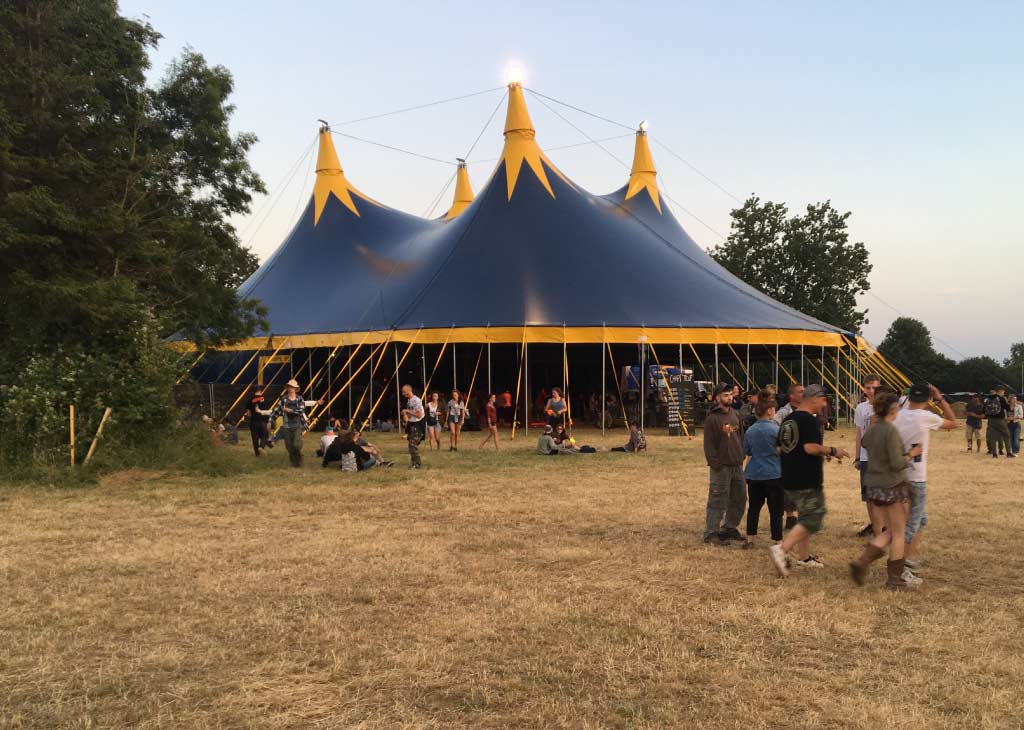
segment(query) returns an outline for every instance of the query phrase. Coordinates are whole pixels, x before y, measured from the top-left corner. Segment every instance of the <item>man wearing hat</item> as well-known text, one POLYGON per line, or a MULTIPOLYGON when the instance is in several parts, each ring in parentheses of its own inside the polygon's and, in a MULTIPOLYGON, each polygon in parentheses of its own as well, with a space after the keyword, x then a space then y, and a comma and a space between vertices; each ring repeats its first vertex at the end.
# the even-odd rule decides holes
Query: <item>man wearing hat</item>
POLYGON ((272 413, 272 417, 283 416, 282 431, 291 466, 297 468, 302 467, 302 435, 308 428, 308 423, 306 415, 306 408, 316 405, 319 401, 306 401, 299 392, 299 385, 295 379, 290 379, 285 386, 285 392, 272 413))
POLYGON ((796 551, 798 567, 817 568, 823 567, 823 563, 810 552, 810 537, 822 528, 825 511, 823 487, 823 461, 827 458, 842 458, 850 455, 844 449, 823 445, 823 430, 817 417, 826 404, 826 391, 821 385, 813 384, 805 388, 802 401, 782 423, 779 433, 779 442, 784 490, 799 512, 798 522, 780 543, 769 547, 771 561, 779 575, 785 578, 789 573, 788 551, 796 551))
POLYGON ((903 580, 911 584, 918 584, 922 581, 915 574, 917 549, 920 545, 922 531, 927 523, 926 502, 926 473, 931 430, 952 430, 958 428, 958 423, 950 405, 934 385, 918 382, 909 388, 908 401, 898 414, 893 424, 902 439, 905 451, 909 451, 918 445, 922 446, 922 453, 911 461, 906 472, 906 478, 912 488, 910 513, 906 523, 903 580), (929 409, 929 401, 934 402, 943 411, 941 416, 929 409))
POLYGON ((714 390, 714 401, 704 423, 704 452, 710 470, 709 489, 706 511, 706 521, 703 539, 706 544, 722 546, 734 541, 747 545, 747 541, 739 532, 737 528, 746 508, 746 486, 742 471, 743 453, 743 435, 737 411, 732 407, 733 393, 732 386, 726 383, 719 383, 714 390))

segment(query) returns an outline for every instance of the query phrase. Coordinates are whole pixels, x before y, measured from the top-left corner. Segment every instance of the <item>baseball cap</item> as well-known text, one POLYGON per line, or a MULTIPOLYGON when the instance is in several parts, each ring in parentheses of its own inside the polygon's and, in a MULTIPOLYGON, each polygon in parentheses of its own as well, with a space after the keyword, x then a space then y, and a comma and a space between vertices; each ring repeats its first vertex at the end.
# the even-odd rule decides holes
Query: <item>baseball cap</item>
POLYGON ((724 382, 719 382, 715 387, 714 391, 714 395, 716 396, 724 392, 729 391, 731 392, 733 386, 731 384, 724 382))
POLYGON ((544 434, 549 434, 553 432, 553 430, 552 426, 548 425, 547 424, 544 428, 544 434))
POLYGON ((923 403, 928 401, 932 395, 929 386, 924 383, 915 383, 909 387, 908 397, 909 401, 915 403, 923 403))
POLYGON ((816 384, 807 385, 804 391, 804 399, 807 399, 817 397, 823 397, 826 395, 826 391, 823 386, 816 384))

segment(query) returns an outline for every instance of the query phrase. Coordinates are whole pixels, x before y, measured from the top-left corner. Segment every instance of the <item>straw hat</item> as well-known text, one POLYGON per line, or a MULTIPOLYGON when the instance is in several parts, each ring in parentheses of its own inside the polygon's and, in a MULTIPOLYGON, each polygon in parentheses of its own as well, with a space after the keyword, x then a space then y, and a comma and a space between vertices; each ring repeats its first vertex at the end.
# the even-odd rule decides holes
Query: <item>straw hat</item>
POLYGON ((295 379, 294 378, 289 380, 286 384, 285 388, 293 388, 298 389, 299 385, 295 379))

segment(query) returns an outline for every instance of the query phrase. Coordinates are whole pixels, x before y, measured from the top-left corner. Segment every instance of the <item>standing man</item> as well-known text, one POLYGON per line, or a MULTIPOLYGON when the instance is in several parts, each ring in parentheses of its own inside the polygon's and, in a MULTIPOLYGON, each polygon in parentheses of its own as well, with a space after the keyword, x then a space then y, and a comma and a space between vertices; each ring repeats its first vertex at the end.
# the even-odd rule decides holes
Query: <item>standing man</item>
POLYGON ((1005 387, 998 384, 984 404, 984 413, 987 419, 986 438, 988 448, 993 458, 997 458, 1005 451, 1007 458, 1016 458, 1012 451, 1007 417, 1009 410, 1009 405, 1005 397, 1005 387))
POLYGON ((269 432, 269 424, 271 411, 262 409, 264 398, 262 389, 256 389, 247 407, 249 426, 255 456, 260 457, 263 450, 273 447, 269 432))
MULTIPOLYGON (((781 428, 783 422, 803 401, 805 389, 801 383, 793 383, 789 386, 786 404, 777 409, 774 420, 781 428)), ((788 492, 785 492, 785 529, 790 530, 798 524, 797 508, 790 499, 788 492)))
POLYGON ((922 531, 928 521, 926 510, 926 473, 929 450, 930 432, 934 430, 953 430, 959 425, 949 404, 934 385, 919 383, 911 386, 906 406, 901 410, 893 424, 903 441, 904 451, 909 452, 919 445, 923 452, 911 460, 906 472, 906 477, 912 488, 910 513, 906 523, 903 580, 909 584, 920 584, 921 580, 912 570, 917 567, 916 554, 921 542, 922 531), (930 399, 942 409, 942 416, 938 415, 928 409, 930 399))
POLYGON ((737 411, 732 408, 732 387, 725 383, 719 383, 714 390, 714 402, 704 424, 704 451, 710 472, 709 491, 706 510, 706 524, 703 538, 705 543, 720 546, 727 545, 730 540, 746 544, 746 540, 737 529, 746 505, 746 489, 742 470, 743 456, 743 436, 737 411))
POLYGON ((981 453, 982 428, 984 416, 984 408, 980 394, 972 395, 966 407, 966 427, 967 449, 968 453, 972 451, 972 437, 976 441, 977 453, 981 453))
POLYGON ((857 537, 869 537, 875 534, 874 525, 878 519, 875 513, 874 506, 866 497, 866 482, 868 454, 862 443, 863 436, 870 425, 874 413, 873 400, 877 389, 881 383, 880 377, 875 374, 868 374, 862 382, 862 388, 864 399, 857 406, 854 413, 854 423, 856 431, 855 442, 855 453, 857 457, 853 465, 859 472, 861 501, 865 503, 869 522, 857 533, 857 537))
POLYGON ((405 407, 399 412, 406 425, 407 443, 411 461, 410 469, 421 469, 421 458, 419 452, 419 446, 425 435, 424 409, 421 399, 415 395, 411 386, 407 384, 402 386, 401 394, 405 401, 405 407))
POLYGON ((304 432, 309 429, 306 414, 306 408, 315 405, 319 401, 306 401, 299 391, 299 385, 295 379, 290 379, 286 384, 284 394, 271 414, 273 418, 283 416, 282 431, 291 466, 295 468, 301 467, 303 462, 302 451, 302 439, 304 432))
POLYGON ((824 407, 826 400, 824 387, 811 384, 804 390, 800 404, 783 422, 779 432, 779 440, 784 490, 799 512, 798 524, 786 535, 781 543, 770 546, 769 551, 771 560, 778 574, 783 577, 789 574, 787 551, 795 550, 797 557, 796 566, 820 568, 824 566, 821 560, 810 552, 810 537, 821 530, 826 512, 823 488, 823 461, 827 458, 843 458, 849 455, 844 449, 823 445, 823 431, 817 416, 824 407))

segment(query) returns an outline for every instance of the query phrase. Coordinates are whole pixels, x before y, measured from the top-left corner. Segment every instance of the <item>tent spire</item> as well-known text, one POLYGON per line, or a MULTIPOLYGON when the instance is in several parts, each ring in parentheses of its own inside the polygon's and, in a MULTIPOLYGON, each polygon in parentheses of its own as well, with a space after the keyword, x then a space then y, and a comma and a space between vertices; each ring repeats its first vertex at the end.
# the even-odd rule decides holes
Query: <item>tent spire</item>
POLYGON ((660 214, 662 211, 659 193, 656 181, 656 169, 648 142, 646 127, 647 123, 642 121, 636 133, 634 156, 625 200, 628 200, 645 189, 660 214))
POLYGON ((334 146, 329 125, 320 119, 321 125, 319 132, 319 144, 316 169, 316 180, 313 193, 315 202, 314 217, 314 225, 317 224, 331 193, 347 208, 357 216, 360 215, 352 196, 354 192, 359 198, 367 199, 347 181, 334 146))
POLYGON ((456 183, 453 202, 445 216, 445 220, 450 220, 456 217, 472 203, 474 199, 474 195, 469 178, 466 163, 464 159, 459 158, 456 179, 456 183))
POLYGON ((507 189, 508 199, 511 200, 523 163, 526 163, 549 194, 554 198, 554 193, 545 171, 545 166, 567 184, 572 185, 551 162, 540 148, 535 139, 536 133, 526 105, 521 82, 511 82, 508 86, 508 105, 504 132, 505 144, 502 157, 506 170, 507 189))

